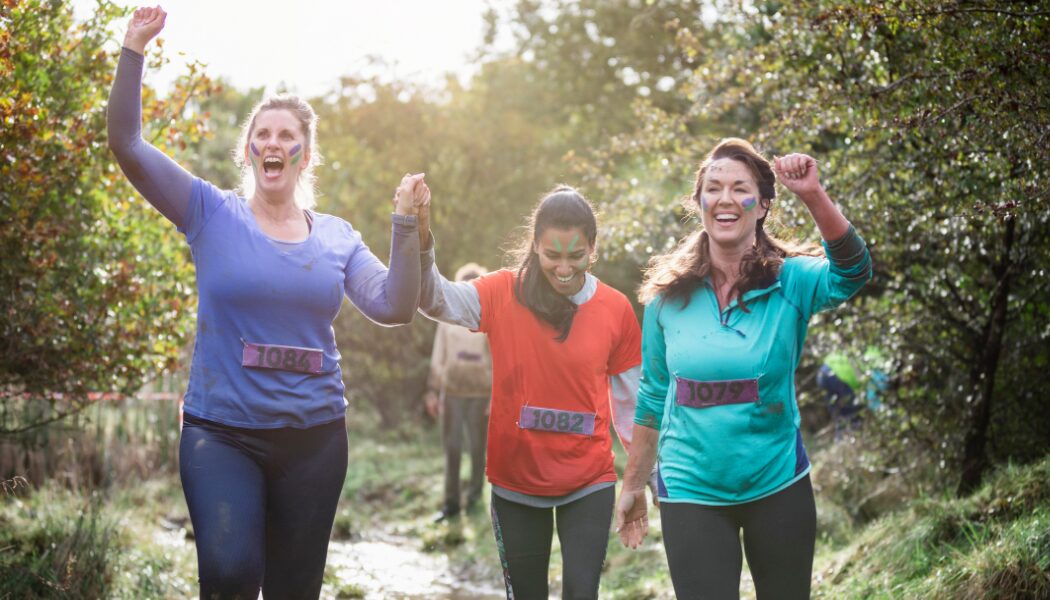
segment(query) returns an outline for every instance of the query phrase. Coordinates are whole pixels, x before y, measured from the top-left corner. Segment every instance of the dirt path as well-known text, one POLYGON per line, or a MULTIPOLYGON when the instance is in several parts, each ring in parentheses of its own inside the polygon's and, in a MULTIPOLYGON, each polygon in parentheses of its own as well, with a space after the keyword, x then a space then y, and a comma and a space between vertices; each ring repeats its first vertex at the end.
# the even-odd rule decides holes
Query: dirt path
MULTIPOLYGON (((452 565, 444 553, 425 553, 418 549, 418 540, 386 534, 370 534, 369 538, 356 541, 332 541, 329 546, 328 567, 354 596, 342 596, 370 599, 390 598, 413 599, 475 600, 505 597, 502 588, 494 586, 500 582, 493 574, 470 566, 458 567, 452 565)), ((338 589, 325 590, 337 598, 338 589)))

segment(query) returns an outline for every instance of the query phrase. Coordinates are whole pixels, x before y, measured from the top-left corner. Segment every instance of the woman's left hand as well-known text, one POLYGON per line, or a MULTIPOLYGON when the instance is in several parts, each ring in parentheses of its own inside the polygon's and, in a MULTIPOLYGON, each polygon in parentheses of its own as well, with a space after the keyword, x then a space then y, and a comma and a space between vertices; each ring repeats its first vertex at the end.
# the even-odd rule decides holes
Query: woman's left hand
POLYGON ((786 156, 774 158, 774 168, 778 181, 805 202, 815 194, 822 189, 819 178, 817 162, 813 157, 799 153, 793 153, 786 156))
POLYGON ((421 251, 428 249, 430 238, 430 220, 429 216, 430 210, 430 190, 424 181, 421 185, 422 190, 421 197, 417 204, 418 208, 417 218, 420 246, 421 251))

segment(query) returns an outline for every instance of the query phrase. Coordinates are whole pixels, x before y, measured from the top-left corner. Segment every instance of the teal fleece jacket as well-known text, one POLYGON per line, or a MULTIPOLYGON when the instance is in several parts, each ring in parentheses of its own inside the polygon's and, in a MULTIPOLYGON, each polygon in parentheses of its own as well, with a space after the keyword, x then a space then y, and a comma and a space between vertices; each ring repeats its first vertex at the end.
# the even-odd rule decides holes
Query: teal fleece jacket
POLYGON ((744 293, 746 312, 736 300, 721 310, 709 280, 694 291, 687 305, 658 296, 646 306, 643 321, 642 376, 634 422, 658 430, 658 490, 661 501, 727 506, 757 500, 785 488, 809 473, 810 466, 802 442, 794 376, 801 357, 810 318, 818 311, 830 309, 848 300, 871 278, 871 259, 865 243, 851 226, 843 238, 824 245, 828 258, 803 256, 787 257, 773 285, 744 293))

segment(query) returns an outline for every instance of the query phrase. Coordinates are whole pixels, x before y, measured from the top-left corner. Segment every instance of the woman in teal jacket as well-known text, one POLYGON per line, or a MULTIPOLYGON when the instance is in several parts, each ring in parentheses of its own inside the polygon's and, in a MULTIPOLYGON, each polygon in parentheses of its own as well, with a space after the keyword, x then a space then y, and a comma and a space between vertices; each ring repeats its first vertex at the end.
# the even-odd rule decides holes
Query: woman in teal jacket
POLYGON ((803 154, 791 154, 770 164, 745 140, 729 139, 720 142, 700 166, 692 199, 703 226, 670 253, 653 259, 640 293, 644 304, 642 381, 636 411, 634 438, 616 517, 622 542, 636 548, 648 531, 644 487, 654 461, 658 459, 658 491, 665 547, 677 597, 737 598, 742 561, 740 534, 759 598, 808 598, 816 521, 809 462, 802 442, 794 378, 812 314, 839 305, 858 291, 870 277, 871 263, 866 246, 820 185, 816 160, 803 154), (805 203, 824 239, 824 252, 779 241, 763 231, 778 180, 805 203))

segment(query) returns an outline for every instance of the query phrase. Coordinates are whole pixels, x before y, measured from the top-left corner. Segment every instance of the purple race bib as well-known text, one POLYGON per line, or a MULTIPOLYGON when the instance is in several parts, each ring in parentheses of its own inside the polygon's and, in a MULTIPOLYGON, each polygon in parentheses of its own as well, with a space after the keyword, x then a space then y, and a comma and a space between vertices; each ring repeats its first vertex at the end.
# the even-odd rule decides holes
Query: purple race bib
POLYGON ((264 368, 306 373, 317 374, 321 372, 323 361, 323 351, 318 349, 244 342, 242 357, 242 367, 264 368))
POLYGON ((717 381, 698 381, 676 377, 677 386, 676 395, 676 404, 694 408, 707 408, 720 405, 759 403, 758 379, 752 379, 717 381))
POLYGON ((560 433, 576 434, 588 436, 593 435, 595 424, 596 414, 543 408, 531 406, 523 406, 520 413, 519 428, 560 433))

